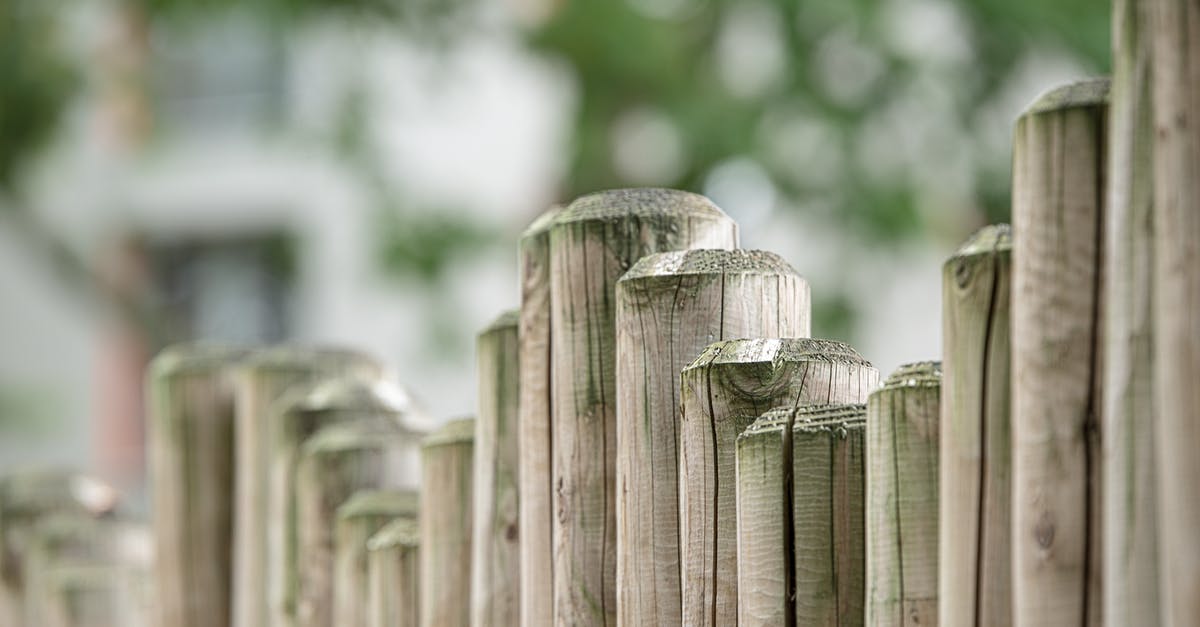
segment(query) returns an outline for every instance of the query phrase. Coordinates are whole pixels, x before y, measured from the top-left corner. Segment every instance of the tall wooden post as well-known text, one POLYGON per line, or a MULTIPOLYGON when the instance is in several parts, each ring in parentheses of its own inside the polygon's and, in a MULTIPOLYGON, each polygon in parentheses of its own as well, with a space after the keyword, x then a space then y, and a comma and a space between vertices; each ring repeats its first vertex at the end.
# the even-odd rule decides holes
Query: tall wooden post
POLYGON ((1102 307, 1104 313, 1103 416, 1103 579, 1104 623, 1110 627, 1156 626, 1160 625, 1157 500, 1153 344, 1153 151, 1154 133, 1150 73, 1151 69, 1150 2, 1146 0, 1114 0, 1112 14, 1113 78, 1109 112, 1105 276, 1102 307))
POLYGON ((272 540, 267 530, 270 460, 275 434, 270 419, 272 405, 290 388, 328 377, 350 375, 373 379, 380 377, 380 366, 368 357, 349 351, 288 346, 280 346, 261 351, 244 359, 236 374, 235 460, 237 471, 235 482, 236 501, 234 526, 233 623, 235 627, 262 627, 270 625, 269 600, 272 573, 268 566, 272 540))
POLYGON ((411 490, 364 490, 356 493, 338 509, 335 531, 334 592, 333 626, 366 627, 368 620, 369 597, 367 544, 369 539, 386 524, 398 518, 404 518, 416 522, 418 494, 411 490))
POLYGON ((519 248, 521 305, 518 337, 520 390, 518 430, 519 450, 519 481, 520 624, 529 627, 549 627, 553 622, 553 527, 551 461, 551 374, 549 229, 562 207, 554 207, 536 219, 521 237, 519 248))
POLYGON ((681 373, 681 406, 679 464, 681 562, 683 583, 683 624, 714 627, 736 624, 738 615, 738 566, 734 461, 736 439, 759 415, 776 406, 791 405, 864 403, 878 382, 878 371, 849 345, 831 340, 787 338, 783 339, 734 339, 713 343, 681 373))
POLYGON ((1102 283, 1103 199, 1108 80, 1096 80, 1067 86, 1047 93, 1018 119, 1015 137, 1013 175, 1013 299, 1012 303, 1013 435, 1013 541, 1014 623, 1018 625, 1097 625, 1102 622, 1101 583, 1101 456, 1099 422, 1101 363, 1100 290, 1102 283))
POLYGON ((556 218, 550 233, 550 272, 552 390, 554 425, 552 438, 555 527, 554 604, 555 624, 610 625, 616 622, 616 486, 615 283, 639 258, 650 253, 693 248, 736 248, 737 225, 703 196, 673 190, 633 189, 597 193, 577 199, 556 218))
POLYGON ((419 509, 420 557, 420 624, 424 627, 467 627, 470 623, 471 544, 472 534, 474 419, 466 418, 451 421, 425 439, 422 445, 422 484, 419 509))
POLYGON ((938 499, 940 394, 942 374, 941 362, 921 362, 902 366, 885 381, 882 388, 872 393, 867 404, 866 435, 866 624, 873 626, 938 625, 938 499))
POLYGON ((941 624, 974 626, 1005 625, 1012 623, 1011 514, 1011 435, 1010 412, 1011 341, 1010 326, 1011 265, 1011 231, 1008 225, 991 225, 974 234, 943 266, 943 377, 940 424, 938 613, 941 624))
POLYGON ((409 433, 399 428, 359 423, 327 425, 306 441, 301 452, 296 479, 296 556, 293 562, 296 569, 290 584, 295 587, 296 608, 295 622, 304 627, 328 627, 333 624, 335 526, 337 509, 359 490, 395 488, 410 481, 403 477, 403 460, 412 443, 409 433))
POLYGON ((739 603, 739 626, 780 625, 833 626, 862 625, 864 616, 864 512, 865 506, 863 429, 866 407, 861 405, 811 405, 770 410, 754 422, 738 439, 736 451, 739 603))
POLYGON ((156 623, 178 627, 228 627, 230 621, 235 460, 232 370, 245 352, 241 349, 199 345, 176 345, 163 350, 149 366, 146 386, 149 421, 149 457, 155 545, 156 623))
POLYGON ((368 627, 418 627, 420 583, 419 566, 419 535, 418 524, 415 519, 399 518, 382 527, 368 542, 368 627))
POLYGON ((1172 626, 1200 624, 1200 550, 1194 539, 1200 524, 1200 496, 1195 489, 1200 482, 1200 456, 1195 452, 1200 439, 1200 344, 1200 265, 1196 246, 1200 238, 1200 78, 1200 10, 1192 0, 1162 0, 1150 3, 1153 18, 1148 32, 1153 43, 1152 87, 1154 115, 1154 206, 1153 210, 1155 274, 1154 326, 1154 396, 1159 414, 1157 465, 1159 486, 1160 592, 1163 623, 1172 626))
POLYGON ((519 624, 520 580, 519 548, 518 447, 517 433, 519 393, 518 311, 510 311, 503 314, 477 337, 477 378, 479 391, 474 450, 474 499, 470 598, 472 627, 503 627, 519 624))
POLYGON ((389 486, 415 489, 419 487, 419 461, 418 442, 422 434, 413 428, 415 410, 406 392, 394 383, 384 380, 371 381, 355 377, 336 377, 291 387, 273 403, 267 415, 275 434, 270 464, 267 525, 269 544, 268 571, 271 575, 270 608, 274 627, 285 627, 295 623, 296 606, 294 574, 298 572, 297 555, 296 481, 298 458, 304 441, 323 427, 338 424, 352 424, 405 437, 407 446, 398 443, 391 460, 395 473, 386 480, 389 486))
POLYGON ((779 256, 763 251, 693 250, 652 254, 642 258, 616 284, 617 487, 617 601, 618 625, 675 624, 682 623, 679 518, 679 464, 680 372, 715 339, 750 337, 804 337, 810 333, 809 285, 779 256))

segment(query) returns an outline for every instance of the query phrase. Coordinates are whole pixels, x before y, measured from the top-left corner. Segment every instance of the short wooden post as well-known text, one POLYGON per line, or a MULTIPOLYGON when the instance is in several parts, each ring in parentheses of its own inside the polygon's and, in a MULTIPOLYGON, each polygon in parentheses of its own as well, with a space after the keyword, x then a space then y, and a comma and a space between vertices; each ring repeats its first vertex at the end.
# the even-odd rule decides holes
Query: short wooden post
POLYGON ((388 477, 388 485, 414 489, 419 487, 418 441, 422 434, 413 428, 414 409, 407 393, 394 383, 384 380, 371 381, 356 377, 335 377, 293 387, 279 397, 267 413, 275 434, 271 459, 267 525, 270 540, 268 570, 279 575, 272 580, 270 608, 274 627, 284 627, 294 624, 296 604, 294 574, 299 571, 295 561, 297 554, 296 479, 298 459, 304 441, 325 426, 350 423, 370 429, 378 429, 406 438, 406 446, 399 443, 392 454, 393 476, 388 477))
POLYGON ((161 352, 149 366, 147 380, 149 451, 155 547, 156 623, 178 627, 227 627, 230 623, 235 462, 234 457, 234 414, 231 372, 246 351, 234 348, 202 345, 174 345, 161 352))
POLYGON ((616 290, 617 482, 617 608, 619 625, 678 624, 682 622, 680 562, 679 487, 680 372, 715 339, 768 336, 804 337, 810 332, 809 286, 784 260, 771 252, 734 250, 691 250, 651 254, 641 259, 618 281, 616 290))
POLYGON ((518 430, 519 473, 520 624, 527 627, 549 627, 553 622, 553 524, 551 473, 551 434, 552 430, 550 384, 551 375, 549 229, 562 207, 554 207, 537 218, 521 237, 519 249, 521 305, 518 337, 520 390, 518 430))
POLYGON ((871 396, 867 404, 866 434, 866 624, 872 626, 938 625, 938 500, 940 391, 942 374, 940 361, 901 365, 871 396))
POLYGON ((519 393, 518 311, 510 311, 503 314, 477 337, 478 414, 474 441, 474 496, 470 599, 472 627, 505 627, 519 624, 520 585, 518 499, 518 436, 517 432, 519 393))
POLYGON ((150 579, 148 572, 131 572, 126 568, 111 564, 86 565, 64 564, 53 567, 47 574, 47 599, 48 615, 44 621, 37 623, 38 627, 110 627, 117 625, 124 627, 158 627, 151 618, 149 599, 154 592, 146 586, 150 579))
POLYGON ((233 623, 236 627, 262 627, 270 624, 269 591, 275 588, 273 582, 285 574, 270 570, 268 561, 273 541, 268 531, 270 456, 274 447, 275 431, 269 418, 272 406, 287 389, 328 377, 350 375, 373 379, 380 376, 381 367, 367 356, 348 351, 289 346, 281 346, 264 350, 246 357, 235 374, 235 460, 237 471, 235 482, 236 503, 234 524, 233 623))
POLYGON ((419 509, 420 557, 420 624, 424 627, 465 627, 470 624, 471 543, 472 535, 474 419, 468 418, 451 421, 425 439, 422 445, 422 484, 419 509))
POLYGON ((1050 91, 1019 118, 1015 137, 1013 175, 1013 438, 1013 539, 1014 623, 1021 625, 1097 625, 1101 623, 1101 459, 1099 418, 1102 353, 1099 345, 1104 163, 1108 80, 1095 80, 1050 91))
POLYGON ((118 503, 118 494, 110 485, 92 477, 66 470, 32 470, 0 476, 0 625, 20 625, 25 613, 24 600, 23 562, 29 545, 41 519, 49 515, 64 514, 85 517, 98 517, 112 512, 118 503))
POLYGON ((739 626, 776 625, 839 626, 864 624, 865 545, 864 422, 866 408, 862 405, 811 405, 770 410, 753 423, 737 441, 737 520, 738 528, 739 626))
POLYGON ((410 490, 396 491, 365 490, 356 493, 338 509, 335 531, 334 608, 332 625, 351 627, 366 627, 368 620, 369 597, 367 544, 369 539, 386 524, 398 518, 405 518, 415 523, 417 513, 418 493, 410 490))
POLYGON ((390 428, 362 423, 344 423, 326 426, 306 441, 302 449, 296 475, 296 556, 293 562, 297 569, 291 581, 296 590, 296 624, 306 627, 328 627, 333 624, 335 524, 337 508, 359 490, 393 488, 407 482, 402 471, 405 449, 412 445, 409 433, 397 427, 390 428))
POLYGON ((418 524, 415 519, 399 518, 382 527, 368 542, 368 627, 418 627, 420 583, 419 568, 419 537, 418 524))
POLYGON ((615 283, 641 256, 656 252, 694 248, 736 248, 737 225, 706 198, 685 192, 654 189, 604 191, 577 199, 556 218, 550 233, 551 362, 554 427, 552 436, 555 527, 554 602, 555 623, 584 626, 616 623, 616 486, 615 283))
POLYGON ((736 439, 763 412, 782 405, 863 404, 878 382, 878 371, 849 345, 837 341, 787 338, 783 339, 735 339, 713 343, 681 373, 681 405, 679 467, 680 528, 683 588, 683 624, 714 627, 736 624, 738 615, 738 567, 734 460, 736 439))
POLYGON ((1154 133, 1150 75, 1151 67, 1150 2, 1143 0, 1114 0, 1112 14, 1113 79, 1109 111, 1105 275, 1101 308, 1104 313, 1103 416, 1103 579, 1104 623, 1110 627, 1156 626, 1160 625, 1158 532, 1155 428, 1153 342, 1153 151, 1154 133))
POLYGON ((1004 224, 988 226, 971 237, 943 266, 943 377, 940 424, 938 613, 941 624, 974 626, 1005 625, 1012 623, 1011 536, 1011 485, 1010 362, 1011 229, 1004 224))
POLYGON ((1200 524, 1200 458, 1195 447, 1200 440, 1200 332, 1200 270, 1196 247, 1200 237, 1200 97, 1197 73, 1200 69, 1200 23, 1195 2, 1188 0, 1162 0, 1148 3, 1152 18, 1147 32, 1153 47, 1152 68, 1154 192, 1154 397, 1158 411, 1157 464, 1160 556, 1159 577, 1163 624, 1173 626, 1200 625, 1200 547, 1195 540, 1200 524))

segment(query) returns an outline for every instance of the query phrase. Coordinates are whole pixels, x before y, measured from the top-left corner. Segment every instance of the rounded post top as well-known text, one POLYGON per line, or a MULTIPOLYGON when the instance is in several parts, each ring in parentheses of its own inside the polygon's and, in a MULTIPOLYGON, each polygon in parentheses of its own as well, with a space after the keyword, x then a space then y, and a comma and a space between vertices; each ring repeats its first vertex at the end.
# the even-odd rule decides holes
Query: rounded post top
POLYGON ((460 443, 473 443, 475 431, 475 419, 470 417, 451 420, 425 438, 421 444, 423 448, 460 443))
POLYGON ((942 361, 922 361, 900 365, 883 383, 880 389, 889 389, 913 387, 939 387, 942 379, 942 361))
POLYGON ((483 335, 497 331, 512 329, 517 327, 519 323, 520 312, 518 308, 504 311, 500 314, 486 327, 479 334, 483 335))
POLYGON ((238 364, 242 369, 253 370, 296 372, 334 372, 342 370, 360 368, 377 371, 381 371, 383 367, 372 357, 356 350, 340 347, 323 347, 287 344, 268 347, 250 353, 238 364))
POLYGON ((650 277, 709 274, 715 275, 732 274, 799 275, 794 268, 780 256, 772 252, 756 250, 690 249, 679 251, 672 251, 650 254, 638 260, 619 281, 624 282, 650 277))
POLYGON ((1022 117, 1032 115, 1064 110, 1073 108, 1103 106, 1108 103, 1111 84, 1110 78, 1105 77, 1084 80, 1053 88, 1043 94, 1038 98, 1022 113, 1022 117))
POLYGON ((340 411, 384 412, 399 414, 410 414, 416 411, 411 395, 402 385, 386 379, 368 380, 354 376, 340 376, 320 380, 309 385, 293 388, 279 398, 279 411, 283 413, 293 412, 340 411))
POLYGON ((419 524, 415 518, 405 517, 391 521, 384 526, 369 539, 367 545, 368 551, 377 551, 400 547, 407 548, 418 547, 420 542, 419 533, 419 524))
POLYGON ((387 516, 392 517, 405 516, 412 517, 416 515, 418 506, 418 492, 414 490, 368 490, 356 491, 348 500, 338 507, 336 514, 338 520, 347 520, 367 516, 387 516))
POLYGON ((693 363, 683 370, 701 369, 724 364, 770 363, 775 364, 789 362, 820 361, 869 367, 874 366, 848 344, 839 341, 809 338, 745 338, 718 341, 708 346, 693 363))
POLYGON ((866 404, 818 404, 775 408, 763 413, 740 435, 738 439, 777 432, 781 432, 791 426, 792 430, 801 432, 826 431, 844 434, 846 428, 864 423, 866 415, 866 404))
POLYGON ((172 344, 161 350, 150 363, 147 371, 152 379, 163 378, 185 373, 206 373, 236 364, 252 352, 248 347, 201 342, 193 342, 172 344))
POLYGON ((350 451, 383 449, 397 442, 397 437, 411 436, 410 433, 396 426, 395 431, 384 430, 380 426, 362 422, 346 422, 332 424, 321 428, 302 444, 302 456, 309 457, 330 455, 334 456, 350 451))
POLYGON ((71 470, 48 468, 40 468, 16 471, 0 477, 0 516, 15 514, 36 514, 53 511, 71 511, 94 515, 104 515, 116 509, 120 499, 119 492, 111 485, 97 478, 71 470))
POLYGON ((729 220, 728 216, 709 199, 699 194, 678 190, 658 188, 631 188, 602 191, 579 197, 568 205, 554 220, 555 225, 575 222, 616 220, 633 217, 652 217, 661 216, 684 217, 700 217, 729 220))
POLYGON ((559 214, 563 211, 564 207, 556 204, 535 218, 520 236, 521 240, 543 236, 547 234, 559 214))
POLYGON ((952 255, 951 259, 960 258, 983 254, 990 254, 994 252, 1009 252, 1012 248, 1012 230, 1010 224, 1000 223, 985 226, 971 235, 963 245, 952 255))

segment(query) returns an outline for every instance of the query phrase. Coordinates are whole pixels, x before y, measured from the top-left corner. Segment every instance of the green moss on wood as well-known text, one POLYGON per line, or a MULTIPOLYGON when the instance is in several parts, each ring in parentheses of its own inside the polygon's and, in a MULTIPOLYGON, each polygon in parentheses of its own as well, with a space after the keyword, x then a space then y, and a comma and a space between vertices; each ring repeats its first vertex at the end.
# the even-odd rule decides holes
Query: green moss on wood
POLYGON ((756 250, 693 249, 680 251, 670 251, 648 255, 638 260, 628 272, 620 279, 624 282, 649 277, 686 275, 693 274, 735 274, 798 275, 795 269, 781 257, 771 252, 756 250))
POLYGON ((1111 83, 1110 79, 1106 77, 1085 80, 1054 88, 1045 93, 1037 99, 1025 111, 1022 116, 1045 113, 1073 108, 1080 108, 1104 106, 1108 103, 1111 83))
POLYGON ((421 444, 422 448, 454 444, 473 443, 475 431, 475 418, 461 418, 450 421, 424 439, 421 444))
POLYGON ((414 517, 417 513, 418 503, 418 492, 411 490, 360 490, 352 495, 345 503, 338 507, 336 514, 339 520, 349 519, 364 516, 414 517))
POLYGON ((674 217, 693 216, 714 219, 728 219, 725 213, 710 200, 702 195, 678 190, 655 188, 632 188, 602 191, 580 197, 567 206, 554 220, 555 224, 590 221, 609 221, 632 217, 645 217, 668 216, 674 217))

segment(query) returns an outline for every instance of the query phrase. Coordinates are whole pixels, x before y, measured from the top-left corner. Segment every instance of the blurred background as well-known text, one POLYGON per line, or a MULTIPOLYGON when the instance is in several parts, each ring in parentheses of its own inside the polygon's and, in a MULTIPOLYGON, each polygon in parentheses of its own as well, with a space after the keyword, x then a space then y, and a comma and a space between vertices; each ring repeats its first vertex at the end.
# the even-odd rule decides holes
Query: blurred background
POLYGON ((974 228, 1008 218, 1011 126, 1020 109, 1054 83, 1108 72, 1108 3, 1081 0, 1 0, 0 5, 0 471, 36 463, 65 463, 94 471, 136 495, 144 486, 141 379, 148 360, 166 343, 195 339, 258 343, 291 340, 358 347, 386 360, 431 414, 441 419, 474 411, 473 336, 497 313, 518 303, 515 242, 525 226, 548 206, 597 189, 628 186, 671 186, 707 194, 741 224, 743 247, 773 249, 793 263, 813 286, 814 336, 850 341, 886 374, 902 362, 940 356, 940 265, 974 228))

